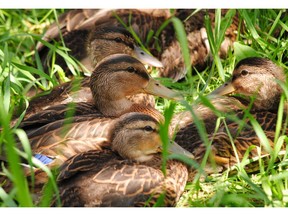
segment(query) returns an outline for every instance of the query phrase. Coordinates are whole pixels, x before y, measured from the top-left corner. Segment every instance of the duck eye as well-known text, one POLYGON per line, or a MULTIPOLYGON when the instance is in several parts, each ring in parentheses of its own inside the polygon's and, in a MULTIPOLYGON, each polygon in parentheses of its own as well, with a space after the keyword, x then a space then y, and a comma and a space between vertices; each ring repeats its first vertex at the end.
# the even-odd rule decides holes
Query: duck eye
POLYGON ((250 73, 246 70, 242 70, 241 72, 241 76, 246 76, 250 73))
POLYGON ((118 44, 119 43, 123 41, 120 37, 116 37, 118 38, 115 38, 115 40, 118 44))
POLYGON ((130 65, 127 69, 128 72, 132 73, 136 71, 137 70, 133 67, 131 66, 130 65))
POLYGON ((148 132, 151 132, 155 130, 150 126, 149 127, 148 125, 144 127, 144 130, 148 132))

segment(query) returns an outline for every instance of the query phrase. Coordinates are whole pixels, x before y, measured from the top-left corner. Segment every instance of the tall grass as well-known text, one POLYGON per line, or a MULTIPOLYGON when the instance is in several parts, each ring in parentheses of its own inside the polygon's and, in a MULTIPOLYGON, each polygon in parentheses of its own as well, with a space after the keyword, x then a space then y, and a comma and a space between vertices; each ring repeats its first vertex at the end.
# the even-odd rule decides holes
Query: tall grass
MULTIPOLYGON (((227 170, 221 175, 212 176, 202 179, 195 177, 194 181, 187 184, 187 192, 182 196, 182 200, 178 204, 178 206, 200 206, 204 207, 215 206, 239 206, 243 207, 262 206, 288 206, 287 201, 287 151, 280 151, 281 147, 287 145, 287 134, 281 134, 281 136, 276 136, 274 149, 272 149, 262 129, 252 115, 247 111, 246 115, 252 124, 255 131, 261 142, 271 155, 267 167, 261 157, 256 160, 259 165, 259 172, 254 174, 247 174, 243 166, 248 163, 244 156, 243 161, 236 166, 237 172, 233 177, 229 174, 231 170, 227 170)), ((213 77, 224 80, 228 79, 235 64, 241 59, 252 56, 260 56, 269 58, 284 68, 287 74, 287 16, 285 16, 286 10, 237 10, 240 16, 239 19, 246 22, 240 22, 245 31, 239 35, 237 41, 234 45, 234 53, 230 52, 228 56, 225 60, 220 60, 217 55, 219 48, 219 44, 224 39, 219 35, 219 41, 215 42, 216 35, 222 34, 228 26, 225 17, 220 19, 218 10, 216 10, 215 21, 216 30, 211 29, 211 21, 208 17, 205 21, 209 42, 215 62, 209 70, 213 77), (215 65, 219 74, 213 73, 215 65), (224 27, 219 32, 219 26, 224 27)), ((280 123, 283 116, 283 106, 284 100, 287 104, 287 96, 283 95, 281 104, 278 113, 278 122, 276 134, 280 133, 280 123)), ((218 85, 217 81, 213 80, 208 84, 212 88, 218 85)), ((230 10, 226 16, 232 16, 236 13, 230 10)), ((209 142, 202 137, 203 142, 205 142, 208 148, 209 142)), ((204 73, 201 75, 206 78, 212 77, 204 73)), ((201 126, 198 126, 199 133, 203 133, 201 126)), ((287 86, 282 85, 285 93, 287 86)), ((193 110, 190 110, 194 118, 193 110)), ((199 97, 204 104, 203 98, 199 97)), ((204 164, 206 159, 204 158, 204 164)))
MULTIPOLYGON (((1 69, 0 84, 1 82, 0 96, 1 100, 0 105, 0 120, 1 132, 0 137, 1 154, 5 154, 8 165, 8 167, 1 162, 2 171, 1 175, 9 176, 8 181, 12 182, 13 186, 12 190, 7 194, 1 187, 0 195, 1 199, 0 204, 3 206, 26 206, 49 205, 46 200, 51 198, 57 191, 57 187, 55 183, 55 178, 49 169, 42 164, 32 159, 32 154, 27 136, 23 130, 17 128, 17 123, 14 128, 10 128, 10 122, 15 112, 15 107, 28 107, 28 101, 27 92, 32 88, 46 90, 59 83, 56 78, 50 77, 44 72, 39 61, 34 62, 35 46, 37 41, 33 35, 38 34, 42 34, 45 27, 49 25, 54 21, 53 10, 0 10, 0 57, 1 69), (29 190, 29 186, 23 170, 31 169, 32 173, 30 186, 32 189, 35 176, 33 176, 33 167, 38 167, 44 170, 52 183, 50 187, 46 190, 45 197, 42 201, 37 202, 33 200, 33 196, 29 190), (29 162, 29 167, 24 169, 20 163, 24 159, 29 162), (16 142, 16 136, 20 140, 20 144, 16 142)), ((19 114, 21 119, 25 114, 25 110, 21 109, 19 114)), ((6 182, 1 182, 1 184, 6 184, 6 182)))
MULTIPOLYGON (((33 88, 39 92, 48 90, 62 82, 69 80, 65 75, 62 68, 55 64, 55 54, 61 55, 66 61, 74 76, 80 76, 79 65, 75 60, 67 55, 67 50, 63 44, 51 44, 41 40, 41 35, 46 27, 50 25, 63 10, 0 10, 0 124, 1 128, 0 137, 0 145, 7 157, 8 169, 3 169, 2 174, 8 176, 13 183, 13 190, 7 194, 0 186, 0 206, 48 206, 53 194, 57 193, 54 176, 47 167, 33 161, 26 134, 16 126, 10 129, 9 124, 16 108, 22 107, 17 114, 23 117, 25 113, 25 108, 30 104, 26 93, 33 88), (49 175, 49 183, 45 189, 46 196, 42 197, 40 202, 34 201, 29 191, 28 183, 24 176, 20 162, 24 156, 30 163, 30 170, 34 166, 40 167, 49 175), (35 46, 38 41, 43 42, 50 50, 52 62, 49 74, 44 73, 38 54, 35 50, 35 46), (22 147, 21 153, 14 137, 19 137, 22 147)), ((249 56, 258 56, 267 57, 283 67, 287 74, 288 21, 287 10, 261 9, 236 9, 229 10, 225 17, 221 17, 221 9, 216 9, 214 21, 205 16, 205 24, 214 62, 203 71, 197 71, 191 64, 188 49, 186 35, 183 25, 179 19, 173 18, 163 24, 163 28, 171 21, 177 32, 177 37, 180 43, 186 66, 189 70, 187 75, 187 79, 180 83, 176 83, 168 79, 160 79, 167 85, 182 91, 186 100, 181 104, 170 104, 164 99, 159 99, 156 107, 165 113, 166 119, 170 119, 174 113, 184 110, 190 111, 203 141, 207 147, 211 145, 202 122, 198 120, 191 106, 196 99, 205 105, 210 106, 209 100, 205 95, 230 78, 233 68, 238 61, 249 56), (239 30, 244 29, 238 36, 233 50, 229 51, 226 59, 220 59, 218 53, 226 29, 230 26, 232 17, 239 14, 239 30), (215 28, 211 28, 211 22, 215 22, 215 28), (193 91, 193 96, 186 94, 193 91)), ((178 203, 177 207, 188 206, 210 207, 229 206, 252 207, 257 206, 288 206, 288 188, 287 151, 280 151, 282 145, 286 145, 288 141, 287 134, 281 134, 281 127, 279 123, 276 130, 275 147, 269 151, 271 155, 268 161, 268 166, 264 165, 265 158, 260 158, 255 161, 259 166, 259 172, 253 174, 247 173, 243 167, 251 161, 247 159, 239 162, 234 168, 236 174, 231 175, 231 170, 226 171, 220 175, 214 175, 203 178, 200 174, 187 184, 185 192, 178 203)), ((247 114, 257 134, 268 148, 267 138, 258 124, 248 112, 247 114)), ((288 97, 288 87, 281 83, 284 92, 278 115, 279 121, 284 117, 282 108, 288 97)), ((210 152, 208 150, 201 165, 188 161, 192 166, 196 166, 200 169, 205 166, 210 152)), ((168 140, 167 125, 163 125, 162 136, 164 143, 168 140)), ((146 42, 160 34, 162 29, 157 32, 151 32, 146 42)), ((224 115, 217 120, 224 121, 224 115)), ((180 157, 174 154, 174 158, 180 157)), ((177 158, 182 160, 186 158, 177 158)))

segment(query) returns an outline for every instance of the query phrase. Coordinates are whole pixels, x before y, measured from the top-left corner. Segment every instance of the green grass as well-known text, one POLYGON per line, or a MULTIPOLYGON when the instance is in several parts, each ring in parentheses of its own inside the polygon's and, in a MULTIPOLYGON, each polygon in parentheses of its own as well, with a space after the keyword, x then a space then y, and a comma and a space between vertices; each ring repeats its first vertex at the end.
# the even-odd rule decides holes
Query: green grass
MULTIPOLYGON (((219 206, 236 206, 243 207, 262 206, 281 207, 288 206, 287 199, 287 191, 288 187, 287 183, 287 151, 281 152, 282 157, 279 164, 277 163, 280 147, 287 144, 287 135, 283 135, 275 139, 276 144, 274 150, 272 150, 262 129, 251 115, 247 112, 248 117, 252 123, 253 127, 264 146, 270 150, 271 156, 267 168, 264 164, 263 161, 259 160, 259 166, 260 172, 248 175, 242 167, 237 167, 237 173, 230 177, 229 170, 220 175, 203 179, 196 177, 193 182, 188 183, 187 187, 187 191, 179 202, 178 206, 217 207, 219 206)), ((245 30, 243 34, 240 35, 234 48, 234 53, 230 52, 226 60, 220 60, 217 55, 219 47, 219 43, 223 38, 223 32, 228 25, 225 17, 221 19, 218 18, 219 11, 217 9, 215 19, 216 30, 209 29, 211 20, 207 19, 205 23, 207 28, 209 42, 215 62, 207 72, 213 73, 215 66, 218 73, 218 82, 213 79, 209 84, 210 88, 217 86, 219 80, 226 80, 233 70, 235 63, 241 59, 251 56, 260 56, 269 58, 283 67, 287 72, 287 36, 283 36, 287 33, 287 17, 281 16, 286 10, 238 10, 241 19, 246 21, 242 24, 245 30), (279 33, 277 37, 273 37, 277 26, 279 33), (221 30, 217 31, 217 26, 220 27, 221 30), (250 45, 245 45, 248 40, 250 45)), ((201 81, 200 78, 197 84, 193 83, 193 86, 203 86, 204 88, 208 85, 198 83, 201 81)), ((283 104, 281 109, 279 107, 278 118, 281 118, 283 111, 283 104)), ((226 17, 235 13, 230 10, 226 17)), ((287 92, 287 86, 282 85, 282 88, 287 92)), ((287 95, 281 99, 287 101, 287 95)), ((199 92, 204 92, 202 88, 199 92)), ((278 124, 278 133, 280 129, 278 124)), ((198 129, 201 131, 201 125, 198 129)), ((213 76, 217 76, 214 72, 213 76)), ((197 81, 197 78, 192 81, 197 81)))
MULTIPOLYGON (((60 67, 52 63, 49 75, 45 74, 35 48, 37 41, 41 40, 41 35, 49 25, 55 21, 55 17, 65 10, 0 10, 0 125, 2 129, 0 133, 0 148, 4 147, 8 158, 9 170, 4 169, 3 173, 9 176, 14 184, 14 189, 8 194, 0 188, 0 206, 48 206, 52 195, 58 191, 55 182, 55 178, 49 169, 35 163, 31 158, 31 152, 25 132, 15 127, 10 129, 9 124, 16 107, 28 107, 28 98, 26 94, 32 87, 40 91, 48 90, 62 82, 69 80, 60 67), (18 163, 22 157, 27 158, 30 163, 43 168, 49 176, 49 183, 45 189, 46 196, 38 203, 34 201, 28 190, 28 184, 23 176, 21 167, 18 163), (16 145, 15 137, 19 137, 24 150, 20 152, 16 145)), ((230 78, 234 66, 241 59, 251 56, 260 56, 269 58, 284 68, 287 74, 288 66, 287 58, 288 46, 288 21, 287 10, 273 9, 252 9, 230 10, 225 17, 221 17, 221 12, 218 8, 214 21, 205 17, 205 25, 207 29, 208 38, 214 60, 212 64, 203 71, 197 71, 194 67, 188 72, 187 79, 180 83, 175 83, 168 79, 160 78, 164 84, 180 91, 185 95, 186 103, 172 105, 165 99, 157 99, 157 108, 165 113, 166 119, 170 118, 171 112, 175 113, 184 110, 189 110, 193 113, 190 104, 197 100, 209 105, 209 100, 204 96, 230 78), (239 29, 243 27, 243 32, 237 36, 237 41, 234 45, 234 52, 230 51, 226 59, 219 59, 218 52, 225 30, 230 24, 235 13, 239 13, 240 24, 239 29), (211 21, 215 22, 215 30, 210 27, 211 21)), ((243 168, 245 161, 240 162, 233 168, 237 171, 233 176, 230 169, 219 175, 214 175, 205 177, 197 175, 192 182, 187 183, 185 192, 178 203, 178 207, 190 206, 205 207, 233 206, 244 207, 266 206, 273 207, 288 207, 288 188, 287 151, 281 152, 280 162, 277 160, 281 146, 287 144, 288 140, 287 135, 281 133, 279 123, 276 130, 275 147, 271 152, 271 156, 268 160, 268 166, 264 166, 264 159, 257 160, 259 171, 253 174, 247 173, 243 168)), ((83 76, 79 70, 79 64, 67 55, 67 50, 61 43, 54 45, 45 43, 50 49, 52 59, 55 59, 55 53, 64 56, 74 76, 83 76)), ((190 60, 188 55, 186 38, 181 21, 175 18, 166 22, 172 22, 177 31, 177 37, 181 45, 186 65, 190 65, 190 60)), ((258 136, 267 144, 267 138, 255 120, 247 113, 258 136)), ((209 147, 209 140, 201 122, 196 120, 197 126, 203 140, 209 147)), ((167 126, 163 125, 162 139, 167 142, 167 126)), ((162 29, 157 32, 152 32, 144 43, 148 42, 153 37, 157 37, 162 29)), ((288 97, 288 87, 282 84, 284 90, 283 103, 288 97)), ((204 167, 209 155, 208 151, 200 167, 204 167)), ((280 122, 283 113, 279 110, 278 117, 280 122)), ((20 110, 19 115, 24 116, 26 110, 20 110)), ((218 119, 223 122, 223 117, 218 119)), ((153 76, 158 72, 154 71, 153 76)))

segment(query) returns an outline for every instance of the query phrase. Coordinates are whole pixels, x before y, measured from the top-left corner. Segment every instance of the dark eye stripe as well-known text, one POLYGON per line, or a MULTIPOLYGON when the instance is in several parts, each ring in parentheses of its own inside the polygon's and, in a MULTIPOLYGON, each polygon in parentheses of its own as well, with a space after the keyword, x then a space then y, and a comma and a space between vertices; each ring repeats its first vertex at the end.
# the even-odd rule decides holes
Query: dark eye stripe
MULTIPOLYGON (((242 73, 243 69, 241 72, 233 75, 232 80, 232 81, 238 79, 238 78, 243 76, 242 73)), ((248 74, 245 75, 247 76, 248 75, 255 74, 252 72, 248 72, 247 70, 248 74)))
POLYGON ((131 130, 136 130, 150 132, 158 132, 156 128, 150 127, 152 126, 147 125, 147 126, 139 128, 134 128, 131 130))
POLYGON ((120 37, 116 37, 115 40, 115 41, 119 43, 123 41, 122 40, 120 37))

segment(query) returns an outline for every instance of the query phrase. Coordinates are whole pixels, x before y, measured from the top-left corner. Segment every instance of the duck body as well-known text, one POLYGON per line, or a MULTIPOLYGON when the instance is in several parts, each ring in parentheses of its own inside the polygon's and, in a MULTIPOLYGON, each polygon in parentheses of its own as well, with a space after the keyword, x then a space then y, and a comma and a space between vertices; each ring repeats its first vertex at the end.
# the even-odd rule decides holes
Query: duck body
POLYGON ((52 159, 50 166, 57 166, 62 163, 70 157, 78 153, 89 150, 94 149, 101 150, 103 146, 107 146, 107 135, 109 126, 111 122, 111 118, 106 118, 102 115, 98 115, 88 114, 90 115, 79 116, 56 121, 45 125, 36 130, 27 133, 30 143, 32 152, 35 154, 39 154, 47 156, 52 159), (68 120, 70 121, 68 125, 64 123, 68 120), (67 131, 65 131, 65 127, 67 127, 67 131))
POLYGON ((62 171, 58 180, 59 189, 61 193, 62 206, 103 207, 120 207, 143 206, 153 206, 161 194, 166 195, 164 206, 175 206, 177 201, 184 190, 188 175, 187 167, 179 162, 175 161, 169 161, 166 168, 167 172, 166 177, 161 170, 162 161, 160 155, 155 157, 148 162, 140 163, 130 160, 125 160, 111 150, 106 149, 102 151, 93 151, 82 153, 65 162, 65 167, 61 167, 62 171), (173 191, 167 191, 167 188, 173 188, 173 191))
POLYGON ((24 120, 36 114, 56 105, 72 103, 72 102, 79 103, 83 102, 86 103, 92 103, 92 96, 91 91, 89 86, 90 76, 85 78, 75 79, 71 82, 67 82, 55 87, 51 90, 46 92, 39 95, 34 96, 29 102, 29 106, 27 107, 25 115, 24 120))
MULTIPOLYGON (((217 119, 220 117, 225 117, 226 122, 233 123, 237 117, 237 112, 248 107, 244 105, 237 99, 232 97, 222 96, 210 98, 210 102, 214 108, 212 109, 208 107, 201 104, 196 105, 192 105, 194 111, 197 118, 202 122, 204 127, 207 134, 212 134, 216 131, 217 119)), ((192 116, 190 111, 184 111, 174 115, 172 119, 171 126, 171 131, 176 134, 175 141, 181 145, 185 145, 190 151, 195 147, 193 143, 195 143, 202 139, 199 133, 196 125, 195 120, 192 116)), ((224 127, 224 125, 221 126, 224 127)))
MULTIPOLYGON (((210 64, 213 59, 209 43, 205 25, 205 16, 210 18, 212 29, 215 28, 215 10, 213 9, 202 10, 196 11, 196 9, 175 9, 174 13, 171 15, 181 20, 183 24, 186 34, 188 45, 191 65, 198 71, 202 71, 210 64)), ((177 81, 182 79, 186 76, 187 70, 182 53, 180 44, 177 39, 175 32, 173 37, 171 37, 171 29, 166 32, 165 31, 161 34, 162 42, 162 49, 158 56, 154 53, 152 53, 160 59, 164 66, 159 69, 160 76, 165 77, 169 77, 177 81)), ((239 21, 237 12, 231 19, 231 25, 226 29, 225 34, 218 53, 221 58, 226 58, 228 51, 233 48, 233 41, 235 43, 238 32, 239 21)), ((224 18, 229 11, 225 9, 221 11, 221 16, 224 18)))
MULTIPOLYGON (((161 154, 157 153, 162 145, 160 137, 158 133, 158 125, 157 120, 148 115, 139 113, 128 113, 115 120, 111 127, 109 135, 109 139, 112 143, 101 151, 94 150, 81 153, 69 158, 59 169, 59 174, 57 179, 60 193, 61 204, 64 206, 113 207, 146 206, 153 206, 161 194, 165 195, 163 205, 166 206, 174 206, 183 192, 187 180, 188 174, 187 166, 176 160, 167 160, 166 173, 165 177, 161 168, 163 163, 161 154)), ((180 148, 180 152, 184 149, 180 148)))
MULTIPOLYGON (((269 155, 271 152, 263 145, 263 141, 254 130, 250 119, 245 116, 245 112, 237 111, 235 115, 231 114, 239 120, 235 122, 235 118, 225 118, 225 122, 220 123, 218 130, 215 130, 217 117, 210 120, 215 122, 213 124, 207 119, 203 120, 205 125, 208 130, 206 130, 208 134, 208 141, 211 145, 212 156, 210 161, 207 161, 207 165, 206 170, 208 174, 215 172, 221 172, 237 164, 239 158, 240 162, 248 152, 248 159, 259 157, 259 149, 262 155, 269 155), (216 169, 211 169, 211 161, 216 164, 216 169), (210 123, 205 124, 206 122, 210 123), (233 147, 234 144, 235 150, 233 147)), ((202 140, 198 132, 197 126, 193 123, 189 123, 186 127, 182 128, 177 132, 175 140, 178 144, 194 155, 197 162, 201 163, 204 155, 207 149, 207 145, 202 140)), ((256 111, 258 112, 249 112, 259 124, 268 140, 269 145, 273 150, 274 146, 275 135, 277 120, 277 114, 269 111, 262 112, 256 111)), ((281 135, 287 135, 288 131, 283 120, 282 127, 283 128, 280 132, 281 135)), ((247 166, 247 171, 251 172, 256 170, 250 170, 251 167, 247 166)), ((283 144, 281 149, 285 149, 285 144, 283 144)))

